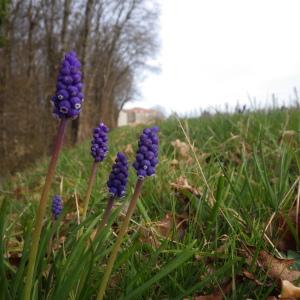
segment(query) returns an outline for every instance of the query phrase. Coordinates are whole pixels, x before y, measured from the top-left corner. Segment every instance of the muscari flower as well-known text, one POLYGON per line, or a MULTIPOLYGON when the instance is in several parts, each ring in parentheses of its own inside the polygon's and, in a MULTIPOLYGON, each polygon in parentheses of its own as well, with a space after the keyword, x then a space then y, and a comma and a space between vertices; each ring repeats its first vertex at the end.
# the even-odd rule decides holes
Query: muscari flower
POLYGON ((112 168, 112 170, 107 183, 108 189, 112 197, 117 198, 121 197, 125 195, 126 186, 128 177, 128 164, 127 159, 124 153, 120 152, 118 152, 117 157, 115 161, 115 163, 112 168))
MULTIPOLYGON (((97 300, 103 300, 105 292, 113 267, 115 261, 125 235, 127 233, 130 220, 134 212, 139 197, 141 193, 144 180, 145 176, 151 176, 155 174, 155 169, 158 162, 158 141, 159 143, 158 135, 159 127, 145 128, 141 134, 138 146, 139 146, 136 156, 136 160, 133 165, 137 172, 138 177, 132 197, 123 222, 121 226, 115 243, 110 253, 110 256, 107 262, 107 266, 101 281, 101 284, 98 293, 97 300)), ((113 171, 109 182, 111 183, 109 187, 114 187, 111 182, 114 182, 115 174, 119 174, 119 167, 116 167, 116 172, 113 171)), ((117 182, 116 187, 120 186, 120 182, 117 182)))
POLYGON ((54 106, 53 115, 58 118, 76 118, 80 113, 83 100, 84 102, 84 97, 82 91, 83 86, 82 81, 82 74, 80 70, 81 65, 74 51, 71 51, 65 55, 64 60, 62 61, 57 80, 56 89, 56 94, 51 99, 54 106))
POLYGON ((109 129, 108 128, 104 123, 100 123, 98 127, 96 127, 93 131, 93 139, 91 143, 92 144, 91 149, 91 154, 96 162, 98 162, 102 161, 105 157, 108 151, 108 133, 109 129))
POLYGON ((140 139, 138 144, 139 148, 136 154, 136 160, 133 164, 133 166, 137 172, 137 176, 142 179, 147 176, 153 176, 155 173, 155 169, 158 162, 158 144, 159 140, 158 135, 159 127, 153 127, 144 129, 142 134, 140 135, 140 139))
POLYGON ((60 196, 59 195, 55 195, 54 197, 53 195, 52 204, 52 212, 54 219, 57 219, 61 213, 63 208, 62 204, 62 200, 60 196))

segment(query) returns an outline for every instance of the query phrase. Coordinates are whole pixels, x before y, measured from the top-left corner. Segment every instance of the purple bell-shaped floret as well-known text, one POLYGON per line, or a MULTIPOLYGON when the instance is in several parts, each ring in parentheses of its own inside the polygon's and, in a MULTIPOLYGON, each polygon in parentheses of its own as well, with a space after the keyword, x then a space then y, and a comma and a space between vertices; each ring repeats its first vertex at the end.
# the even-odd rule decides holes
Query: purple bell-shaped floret
POLYGON ((59 195, 55 195, 54 197, 53 195, 52 204, 52 214, 55 220, 56 219, 57 219, 61 213, 63 208, 62 201, 61 197, 59 195))
POLYGON ((65 55, 64 60, 62 61, 57 80, 56 89, 56 94, 51 99, 54 107, 53 111, 53 115, 58 118, 76 118, 80 113, 83 101, 84 101, 82 91, 83 87, 82 80, 82 74, 80 70, 81 65, 79 61, 75 52, 71 51, 65 55))
POLYGON ((159 140, 158 135, 159 127, 153 127, 144 129, 142 134, 140 135, 140 139, 138 144, 139 148, 136 154, 136 160, 133 164, 133 166, 137 172, 137 176, 142 179, 147 176, 153 176, 155 173, 156 166, 158 163, 158 146, 159 140))
POLYGON ((102 161, 105 157, 108 151, 108 134, 109 130, 107 126, 103 123, 100 123, 93 131, 93 139, 91 143, 91 154, 96 162, 98 162, 102 161))
POLYGON ((127 158, 124 153, 120 152, 119 152, 112 168, 112 170, 107 183, 108 189, 112 197, 117 198, 123 197, 125 194, 128 177, 128 163, 127 158))

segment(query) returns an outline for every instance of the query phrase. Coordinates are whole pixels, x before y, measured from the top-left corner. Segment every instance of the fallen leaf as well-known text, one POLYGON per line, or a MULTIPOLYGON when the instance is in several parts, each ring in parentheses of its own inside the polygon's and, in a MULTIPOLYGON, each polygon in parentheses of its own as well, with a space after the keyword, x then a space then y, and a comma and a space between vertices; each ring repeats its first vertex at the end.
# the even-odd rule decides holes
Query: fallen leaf
POLYGON ((245 270, 243 272, 244 277, 246 277, 246 278, 251 280, 257 284, 257 285, 262 286, 263 286, 263 283, 257 279, 255 277, 253 274, 245 270))
POLYGON ((208 295, 204 295, 196 296, 191 299, 196 300, 220 300, 224 299, 224 296, 231 291, 232 287, 232 280, 228 281, 218 289, 217 287, 213 293, 208 295))
MULTIPOLYGON (((288 268, 294 263, 294 259, 285 259, 277 258, 275 257, 263 250, 260 250, 257 257, 257 262, 260 267, 265 271, 270 278, 278 280, 280 279, 283 280, 287 280, 292 282, 296 280, 300 277, 300 271, 292 270, 288 268)), ((248 258, 247 263, 251 263, 253 259, 253 255, 251 252, 249 256, 249 249, 248 252, 248 258)))
POLYGON ((194 300, 221 300, 223 299, 223 295, 218 292, 216 293, 215 293, 208 295, 198 296, 191 298, 194 300))
POLYGON ((284 214, 282 213, 277 217, 276 224, 277 224, 276 229, 279 239, 276 243, 277 248, 282 251, 295 250, 296 252, 297 248, 297 242, 294 235, 296 233, 300 239, 300 209, 297 217, 297 211, 296 206, 293 206, 290 210, 288 214, 284 214), (290 227, 291 226, 295 227, 294 228, 294 234, 292 231, 290 227), (297 219, 298 221, 298 227, 297 224, 297 219))
POLYGON ((171 144, 175 149, 175 150, 178 154, 178 159, 180 159, 184 160, 187 164, 191 164, 193 161, 192 156, 191 158, 189 151, 190 153, 190 147, 187 143, 183 142, 178 139, 175 139, 177 140, 171 142, 171 144))
POLYGON ((134 153, 134 152, 132 144, 128 144, 126 145, 124 150, 125 154, 129 155, 134 153))
POLYGON ((279 296, 280 299, 287 298, 295 298, 299 299, 300 297, 300 288, 298 287, 297 287, 287 280, 282 280, 281 285, 281 293, 279 296))
POLYGON ((295 136, 297 136, 297 132, 293 130, 286 130, 282 132, 280 137, 279 140, 280 143, 284 142, 290 145, 291 146, 297 146, 297 139, 295 139, 295 136))
POLYGON ((9 261, 11 265, 18 267, 20 263, 22 255, 23 247, 23 241, 19 241, 17 238, 12 238, 8 240, 6 247, 6 252, 4 255, 9 261))
POLYGON ((10 265, 17 267, 19 267, 21 261, 22 255, 23 254, 16 252, 12 252, 14 253, 9 253, 8 256, 9 261, 10 265))
POLYGON ((215 268, 214 266, 213 268, 213 260, 211 258, 207 257, 205 257, 203 262, 205 266, 205 271, 204 273, 200 275, 200 279, 202 280, 208 276, 212 275, 216 271, 215 268))
POLYGON ((141 235, 140 240, 144 243, 150 244, 152 247, 157 248, 160 246, 159 238, 163 237, 171 240, 174 229, 176 232, 178 240, 182 240, 185 234, 186 229, 187 225, 187 218, 184 216, 178 216, 180 215, 175 216, 171 213, 167 213, 163 219, 159 221, 151 223, 146 226, 141 227, 140 230, 141 235))
POLYGON ((58 238, 60 239, 54 238, 53 238, 51 247, 53 251, 56 251, 62 247, 66 240, 66 236, 62 236, 60 237, 58 238))
POLYGON ((175 227, 178 234, 179 239, 182 239, 185 232, 187 220, 187 218, 178 215, 174 217, 172 213, 167 213, 164 219, 163 219, 157 224, 157 228, 161 235, 165 237, 169 237, 171 235, 172 231, 175 227))
POLYGON ((188 144, 179 140, 180 139, 176 139, 176 140, 171 142, 171 145, 177 150, 178 150, 180 155, 184 157, 188 156, 189 154, 189 150, 190 148, 188 144))
POLYGON ((76 220, 77 216, 76 212, 69 212, 71 213, 67 213, 62 221, 63 224, 73 220, 76 220))
POLYGON ((173 167, 178 165, 179 164, 178 160, 174 159, 171 161, 171 166, 173 166, 173 167))
POLYGON ((28 191, 25 187, 19 186, 15 188, 13 192, 16 199, 19 200, 24 198, 28 192, 28 191))
POLYGON ((201 190, 190 185, 188 182, 187 178, 184 176, 179 176, 175 181, 170 183, 171 187, 177 192, 187 192, 185 191, 192 193, 194 196, 199 197, 201 194, 201 190))
POLYGON ((237 165, 240 165, 242 161, 242 157, 240 153, 233 152, 229 152, 229 154, 228 154, 230 162, 231 162, 237 165))

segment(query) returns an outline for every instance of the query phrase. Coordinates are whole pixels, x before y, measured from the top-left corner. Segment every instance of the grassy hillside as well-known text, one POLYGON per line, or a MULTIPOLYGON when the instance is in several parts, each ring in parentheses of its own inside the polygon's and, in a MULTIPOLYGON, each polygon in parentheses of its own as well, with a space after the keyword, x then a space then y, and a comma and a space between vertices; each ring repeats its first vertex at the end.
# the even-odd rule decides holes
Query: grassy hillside
MULTIPOLYGON (((160 160, 155 177, 147 179, 127 236, 117 260, 107 293, 107 299, 180 299, 219 292, 220 288, 225 292, 224 299, 243 299, 247 298, 264 299, 269 295, 278 295, 280 291, 277 281, 283 278, 271 268, 277 263, 273 257, 297 256, 298 243, 293 241, 293 234, 298 237, 295 228, 295 217, 299 180, 300 114, 296 109, 279 111, 247 113, 239 115, 218 115, 186 120, 168 120, 160 125, 160 160), (266 257, 271 259, 271 267, 266 262, 266 257)), ((35 286, 35 294, 38 299, 61 299, 93 299, 100 283, 107 257, 115 239, 115 235, 122 221, 122 213, 132 194, 136 176, 131 168, 127 196, 118 203, 116 212, 110 220, 113 229, 107 228, 101 237, 92 254, 79 256, 83 269, 73 270, 67 259, 76 248, 76 235, 79 229, 76 199, 80 210, 92 162, 89 141, 73 149, 64 150, 60 158, 51 194, 62 194, 65 208, 62 220, 55 225, 51 223, 50 210, 45 224, 43 236, 45 240, 55 226, 55 233, 52 244, 52 259, 40 257, 38 268, 44 270, 35 286), (68 293, 68 298, 63 298, 63 292, 70 286, 73 293, 68 293), (81 272, 87 273, 86 278, 82 279, 81 272), (51 267, 53 260, 57 266, 51 267)), ((26 263, 20 260, 24 243, 29 243, 32 221, 39 198, 48 162, 43 161, 23 173, 17 174, 1 187, 1 200, 8 199, 4 234, 5 258, 4 267, 9 276, 6 284, 12 287, 12 295, 19 295, 23 281, 15 276, 26 263)), ((107 197, 106 182, 116 151, 125 151, 133 163, 139 134, 143 126, 114 129, 110 134, 110 149, 108 157, 100 166, 93 192, 88 217, 83 225, 91 232, 101 216, 107 197)))

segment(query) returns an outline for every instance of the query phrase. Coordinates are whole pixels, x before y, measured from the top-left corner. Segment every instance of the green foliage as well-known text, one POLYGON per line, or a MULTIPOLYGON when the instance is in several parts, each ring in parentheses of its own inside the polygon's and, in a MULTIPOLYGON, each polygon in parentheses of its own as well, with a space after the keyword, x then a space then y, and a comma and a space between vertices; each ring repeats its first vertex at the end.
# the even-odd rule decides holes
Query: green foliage
MULTIPOLYGON (((254 246, 257 254, 262 249, 272 253, 273 247, 265 238, 263 232, 271 216, 280 212, 287 212, 292 205, 297 194, 297 183, 299 171, 299 112, 295 109, 228 115, 220 114, 185 120, 168 120, 160 124, 160 161, 156 177, 147 179, 127 236, 117 259, 106 295, 107 299, 180 299, 190 296, 208 293, 231 278, 238 276, 245 267, 254 272, 257 278, 263 282, 268 280, 265 273, 245 264, 245 258, 240 251, 245 245, 254 246), (179 236, 179 225, 172 229, 168 237, 159 234, 157 225, 169 212, 172 216, 183 215, 186 221, 183 235, 179 236), (190 185, 202 191, 200 197, 185 191, 183 196, 169 185, 180 176, 186 177, 190 185), (177 139, 185 143, 192 142, 194 151, 188 153, 192 160, 189 164, 170 143, 177 139), (160 242, 155 246, 150 244, 146 231, 160 242), (175 159, 179 162, 174 165, 171 161, 175 159)), ((106 205, 106 191, 105 186, 110 169, 117 151, 124 151, 130 143, 136 151, 137 138, 142 126, 115 129, 110 134, 110 153, 99 169, 87 218, 81 225, 77 224, 76 198, 81 206, 92 162, 89 153, 89 141, 75 148, 63 151, 52 189, 52 194, 61 193, 65 203, 63 215, 54 224, 50 217, 50 211, 45 221, 38 255, 33 299, 93 299, 97 293, 110 251, 115 240, 115 233, 122 222, 121 213, 125 208, 132 194, 136 177, 132 169, 130 173, 128 196, 119 202, 113 213, 105 230, 92 241, 90 237, 101 219, 101 215, 106 205)), ((0 278, 0 298, 15 299, 22 297, 25 273, 35 208, 39 197, 47 162, 42 162, 25 172, 9 179, 2 187, 0 217, 0 278), (12 258, 16 253, 20 257, 16 262, 12 258)), ((274 289, 274 285, 256 286, 253 282, 244 280, 238 283, 226 297, 230 299, 256 298, 263 299, 274 289)), ((268 233, 270 240, 275 243, 280 237, 276 229, 268 233)), ((134 160, 134 152, 129 152, 129 162, 134 160)), ((289 252, 298 258, 297 252, 289 252)))

